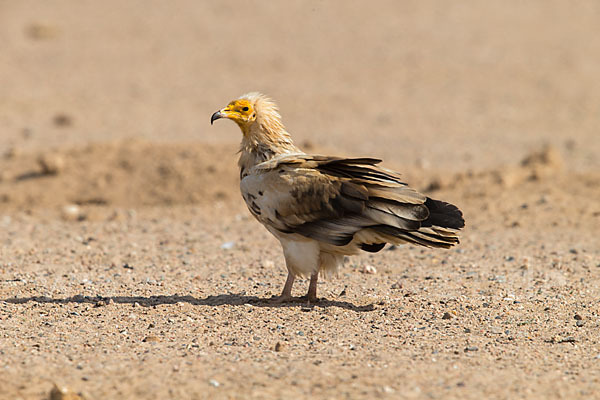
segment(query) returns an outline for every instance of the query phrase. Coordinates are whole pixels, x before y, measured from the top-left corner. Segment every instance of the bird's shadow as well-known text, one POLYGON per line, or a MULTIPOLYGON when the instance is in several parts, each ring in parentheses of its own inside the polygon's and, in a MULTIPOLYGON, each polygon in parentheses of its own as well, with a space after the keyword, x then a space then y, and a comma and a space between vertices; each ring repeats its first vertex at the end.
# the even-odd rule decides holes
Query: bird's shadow
POLYGON ((46 296, 18 297, 0 299, 0 302, 5 302, 11 304, 22 304, 30 302, 59 304, 80 303, 87 303, 99 307, 113 303, 118 304, 138 304, 145 307, 151 307, 161 305, 175 304, 182 302, 198 306, 211 306, 216 307, 225 305, 238 306, 249 304, 258 307, 280 308, 285 307, 299 307, 304 311, 308 311, 315 307, 325 308, 332 307, 337 307, 357 312, 373 311, 375 308, 374 304, 358 306, 346 301, 339 301, 335 300, 321 299, 316 303, 309 304, 305 301, 300 301, 281 303, 275 303, 269 298, 262 298, 255 296, 249 296, 242 294, 221 294, 223 295, 208 296, 205 298, 198 298, 188 295, 165 295, 144 297, 142 296, 87 296, 79 295, 63 298, 54 298, 46 296))

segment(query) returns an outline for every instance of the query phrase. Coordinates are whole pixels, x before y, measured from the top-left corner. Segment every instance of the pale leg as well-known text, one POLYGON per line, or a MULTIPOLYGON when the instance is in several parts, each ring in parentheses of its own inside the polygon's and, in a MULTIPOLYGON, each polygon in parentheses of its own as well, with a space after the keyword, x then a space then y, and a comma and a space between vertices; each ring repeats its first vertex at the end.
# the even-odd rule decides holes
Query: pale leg
POLYGON ((307 295, 308 302, 310 303, 314 303, 318 302, 317 293, 317 284, 319 271, 318 270, 314 272, 313 272, 310 279, 309 287, 307 295))
POLYGON ((289 272, 281 295, 272 299, 273 302, 277 303, 281 303, 293 300, 293 298, 291 295, 292 288, 295 278, 295 276, 289 272))

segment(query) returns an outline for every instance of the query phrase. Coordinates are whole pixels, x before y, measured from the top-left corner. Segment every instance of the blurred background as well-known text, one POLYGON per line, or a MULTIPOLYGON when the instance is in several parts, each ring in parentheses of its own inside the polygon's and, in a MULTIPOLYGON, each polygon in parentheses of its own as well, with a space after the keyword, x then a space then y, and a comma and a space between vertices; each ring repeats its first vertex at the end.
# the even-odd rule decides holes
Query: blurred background
POLYGON ((517 0, 243 1, 157 0, 0 0, 0 399, 47 399, 52 383, 69 385, 88 399, 240 398, 395 398, 595 398, 599 392, 600 198, 600 1, 517 0), (298 145, 309 152, 331 155, 380 157, 416 189, 460 207, 467 223, 458 248, 443 253, 405 245, 349 259, 338 277, 321 284, 318 294, 327 298, 324 305, 271 307, 262 300, 279 293, 285 278, 283 255, 276 240, 253 220, 240 196, 237 153, 241 132, 230 120, 209 125, 212 113, 248 91, 263 91, 278 102, 283 120, 298 145))
POLYGON ((298 143, 314 151, 325 150, 342 155, 365 155, 382 157, 395 166, 458 170, 487 168, 518 162, 527 152, 549 143, 557 148, 573 170, 599 169, 600 163, 600 2, 539 1, 494 2, 396 1, 358 2, 352 5, 345 1, 225 2, 136 0, 76 1, 60 0, 50 1, 0 1, 0 148, 11 153, 137 138, 154 142, 201 143, 230 146, 233 155, 240 135, 236 127, 226 122, 209 126, 210 114, 247 91, 262 91, 278 101, 286 125, 298 143))

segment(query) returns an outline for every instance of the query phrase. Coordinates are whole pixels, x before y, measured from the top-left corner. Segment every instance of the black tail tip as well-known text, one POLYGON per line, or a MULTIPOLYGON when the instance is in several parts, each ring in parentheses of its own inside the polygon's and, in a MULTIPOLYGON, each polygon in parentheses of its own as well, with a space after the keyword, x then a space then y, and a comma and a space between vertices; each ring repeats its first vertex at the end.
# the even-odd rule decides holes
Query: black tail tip
POLYGON ((437 226, 445 228, 460 229, 464 227, 465 225, 463 214, 460 209, 454 205, 443 201, 427 198, 425 205, 429 210, 430 214, 427 220, 423 221, 421 226, 425 227, 432 226, 437 226))

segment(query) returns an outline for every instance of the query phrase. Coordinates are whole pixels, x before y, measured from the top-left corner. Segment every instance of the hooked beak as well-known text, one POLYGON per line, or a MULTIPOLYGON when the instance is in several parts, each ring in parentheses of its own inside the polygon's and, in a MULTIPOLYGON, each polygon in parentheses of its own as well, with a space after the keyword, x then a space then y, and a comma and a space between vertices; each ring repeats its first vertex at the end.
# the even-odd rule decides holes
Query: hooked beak
POLYGON ((211 119, 211 125, 215 122, 213 121, 223 118, 225 118, 225 115, 221 113, 221 110, 218 111, 212 114, 211 119))

